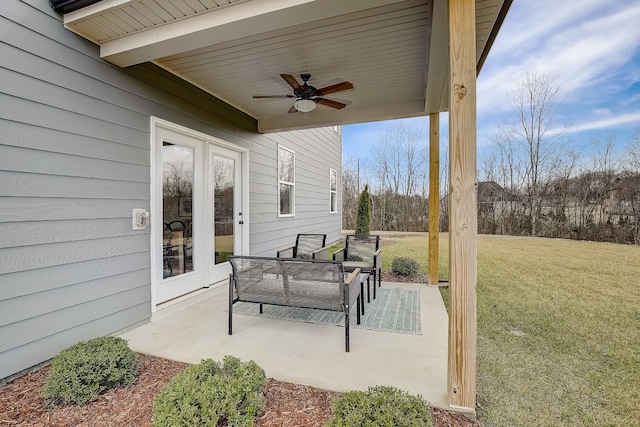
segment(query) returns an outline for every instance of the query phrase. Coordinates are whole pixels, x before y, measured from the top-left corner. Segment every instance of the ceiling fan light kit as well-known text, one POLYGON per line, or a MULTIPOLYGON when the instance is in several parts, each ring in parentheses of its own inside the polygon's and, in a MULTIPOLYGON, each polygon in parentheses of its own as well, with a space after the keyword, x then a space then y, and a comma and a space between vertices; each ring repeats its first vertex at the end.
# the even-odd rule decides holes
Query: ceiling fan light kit
POLYGON ((303 82, 302 86, 292 75, 286 74, 279 74, 293 89, 293 95, 256 95, 252 98, 297 98, 288 113, 302 112, 306 113, 315 109, 317 104, 321 104, 325 106, 337 109, 341 109, 347 106, 345 102, 341 102, 321 97, 327 94, 346 90, 354 88, 352 83, 346 81, 318 89, 312 86, 307 83, 311 76, 307 73, 299 75, 303 82))
POLYGON ((316 107, 316 102, 310 99, 299 99, 294 102, 295 109, 301 112, 309 112, 315 109, 316 107))

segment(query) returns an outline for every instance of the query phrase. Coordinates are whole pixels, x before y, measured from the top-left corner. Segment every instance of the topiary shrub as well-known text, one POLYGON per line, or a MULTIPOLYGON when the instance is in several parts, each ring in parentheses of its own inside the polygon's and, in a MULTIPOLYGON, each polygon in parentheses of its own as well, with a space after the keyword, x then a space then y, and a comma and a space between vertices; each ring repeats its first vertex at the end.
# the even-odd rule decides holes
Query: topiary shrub
POLYGON ((71 402, 83 405, 98 398, 99 394, 122 384, 129 385, 134 381, 139 369, 139 363, 135 353, 129 348, 127 343, 124 339, 116 337, 101 337, 92 340, 80 342, 59 352, 52 360, 52 368, 43 388, 43 395, 51 407, 61 402, 71 402))
POLYGON ((392 270, 395 274, 406 277, 411 277, 415 276, 418 272, 420 267, 418 262, 413 259, 405 257, 395 258, 392 262, 392 270))
POLYGON ((355 235, 370 235, 371 211, 371 202, 369 193, 368 189, 368 185, 365 185, 364 189, 360 195, 358 203, 356 221, 355 235))
POLYGON ((213 426, 224 425, 240 427, 253 426, 257 415, 264 409, 265 401, 262 390, 266 382, 265 372, 253 361, 243 362, 233 356, 225 356, 222 364, 210 359, 204 360, 199 364, 188 367, 163 387, 154 400, 153 411, 153 427, 164 426, 213 426))
POLYGON ((432 426, 431 413, 427 403, 420 395, 414 396, 393 387, 383 386, 370 387, 366 392, 360 391, 350 391, 332 400, 333 417, 324 426, 329 427, 362 427, 366 426, 387 427, 427 427, 432 426))

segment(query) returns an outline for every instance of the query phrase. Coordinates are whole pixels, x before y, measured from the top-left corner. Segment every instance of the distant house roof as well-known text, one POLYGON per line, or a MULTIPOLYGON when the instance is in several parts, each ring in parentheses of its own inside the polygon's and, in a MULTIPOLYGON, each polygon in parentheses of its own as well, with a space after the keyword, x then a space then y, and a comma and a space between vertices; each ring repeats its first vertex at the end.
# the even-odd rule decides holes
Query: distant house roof
POLYGON ((484 182, 478 182, 477 193, 477 199, 478 203, 492 203, 508 201, 521 201, 520 197, 509 192, 497 183, 494 181, 488 181, 484 182))
POLYGON ((612 193, 614 193, 617 198, 626 200, 638 198, 640 191, 640 174, 635 175, 631 175, 620 178, 615 182, 612 188, 612 193))

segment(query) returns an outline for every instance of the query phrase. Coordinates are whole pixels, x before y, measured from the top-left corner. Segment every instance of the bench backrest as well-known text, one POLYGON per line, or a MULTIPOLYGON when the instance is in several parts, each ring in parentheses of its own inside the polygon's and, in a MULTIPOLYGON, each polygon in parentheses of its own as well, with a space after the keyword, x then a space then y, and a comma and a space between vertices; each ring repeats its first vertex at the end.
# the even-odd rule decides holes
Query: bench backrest
POLYGON ((345 278, 342 263, 336 261, 320 260, 302 260, 298 259, 242 256, 229 256, 232 268, 234 292, 233 298, 237 300, 333 310, 341 311, 345 300, 345 278))

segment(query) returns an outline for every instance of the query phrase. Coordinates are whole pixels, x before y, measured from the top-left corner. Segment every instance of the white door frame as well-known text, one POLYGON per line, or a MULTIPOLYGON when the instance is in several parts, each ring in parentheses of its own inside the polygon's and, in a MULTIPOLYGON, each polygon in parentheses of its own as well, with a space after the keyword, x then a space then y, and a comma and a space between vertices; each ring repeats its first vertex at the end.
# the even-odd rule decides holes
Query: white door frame
MULTIPOLYGON (((158 129, 164 129, 203 141, 205 148, 205 174, 204 197, 200 197, 204 201, 205 222, 210 220, 206 218, 212 218, 212 213, 205 212, 213 205, 211 184, 209 178, 211 174, 209 168, 211 151, 210 146, 219 146, 239 153, 241 158, 241 208, 244 225, 239 228, 241 235, 241 254, 246 255, 249 251, 249 150, 227 142, 220 139, 156 117, 151 116, 151 128, 150 179, 151 183, 150 200, 151 217, 150 226, 150 247, 151 309, 152 313, 156 312, 158 303, 157 286, 162 282, 162 258, 161 254, 162 234, 162 197, 158 197, 162 190, 162 179, 158 180, 156 176, 158 165, 156 158, 157 154, 156 134, 158 129), (160 233, 157 232, 160 226, 160 233)), ((205 241, 201 248, 201 253, 205 260, 212 259, 213 245, 205 241)), ((205 285, 210 285, 209 268, 205 268, 205 285)), ((212 235, 204 238, 212 240, 212 235)), ((205 231, 209 228, 205 226, 205 231)))

